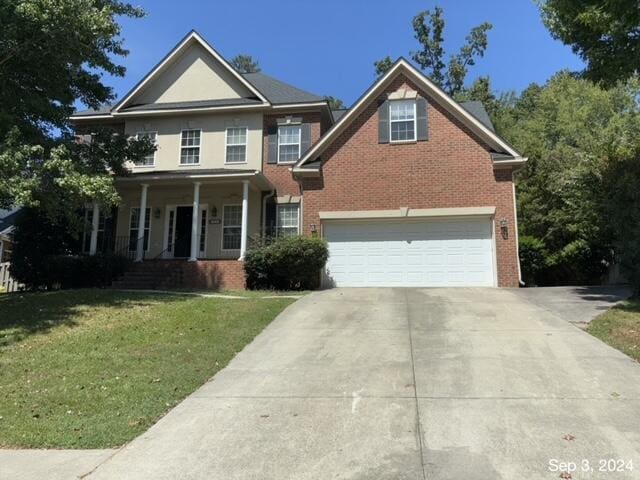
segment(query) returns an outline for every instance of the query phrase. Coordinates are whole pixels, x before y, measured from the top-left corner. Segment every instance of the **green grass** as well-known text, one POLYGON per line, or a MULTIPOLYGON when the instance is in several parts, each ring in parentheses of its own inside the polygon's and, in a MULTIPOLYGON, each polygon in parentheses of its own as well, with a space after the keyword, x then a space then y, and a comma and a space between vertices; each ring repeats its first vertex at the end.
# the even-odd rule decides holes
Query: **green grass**
POLYGON ((610 309, 604 313, 600 315, 589 324, 587 331, 611 346, 621 351, 635 360, 640 361, 640 299, 632 299, 610 309))
POLYGON ((141 434, 168 411, 222 368, 293 300, 284 298, 234 300, 171 295, 118 292, 106 290, 78 290, 48 293, 0 295, 0 448, 102 448, 119 446, 141 434))

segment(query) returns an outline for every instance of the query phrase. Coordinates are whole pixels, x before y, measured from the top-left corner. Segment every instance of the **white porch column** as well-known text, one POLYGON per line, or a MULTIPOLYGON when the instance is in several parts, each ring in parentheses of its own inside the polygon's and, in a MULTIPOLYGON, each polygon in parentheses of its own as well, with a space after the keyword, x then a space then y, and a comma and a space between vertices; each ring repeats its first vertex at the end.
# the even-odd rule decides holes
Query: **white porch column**
POLYGON ((89 254, 94 256, 97 252, 98 231, 99 227, 99 214, 100 216, 99 205, 95 202, 93 203, 92 220, 92 227, 90 239, 90 243, 89 254))
POLYGON ((247 245, 248 225, 248 207, 249 185, 249 180, 243 180, 242 216, 241 221, 241 235, 240 256, 239 260, 243 260, 245 256, 246 252, 247 245))
POLYGON ((199 245, 199 225, 198 218, 199 220, 200 188, 201 182, 194 182, 193 205, 192 222, 191 241, 190 254, 189 261, 196 261, 198 253, 199 245))
POLYGON ((140 205, 138 228, 138 237, 136 240, 136 256, 135 261, 140 263, 143 259, 144 255, 144 236, 146 219, 147 197, 148 184, 142 184, 141 194, 140 205))

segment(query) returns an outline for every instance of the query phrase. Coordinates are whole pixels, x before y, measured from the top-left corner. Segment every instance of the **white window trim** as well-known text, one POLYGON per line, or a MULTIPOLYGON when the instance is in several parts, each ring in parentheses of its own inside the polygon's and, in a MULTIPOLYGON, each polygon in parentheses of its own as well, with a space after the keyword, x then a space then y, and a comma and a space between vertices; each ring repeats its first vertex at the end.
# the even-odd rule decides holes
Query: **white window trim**
POLYGON ((417 141, 417 104, 416 100, 399 99, 397 100, 389 100, 389 143, 412 143, 417 141), (413 122, 414 122, 413 137, 412 139, 398 140, 392 140, 392 123, 406 122, 408 120, 391 120, 391 103, 396 102, 406 102, 411 100, 413 103, 413 115, 414 113, 413 122))
POLYGON ((203 139, 202 129, 196 128, 186 128, 181 130, 180 137, 178 144, 179 148, 178 162, 180 167, 187 167, 198 166, 201 164, 203 139), (182 148, 196 148, 194 147, 182 147, 182 136, 185 131, 200 131, 200 137, 199 135, 200 142, 198 146, 199 152, 198 159, 200 160, 196 163, 181 163, 182 153, 182 148))
POLYGON ((278 136, 277 153, 277 164, 294 164, 298 162, 300 158, 301 154, 302 129, 302 124, 297 123, 292 124, 278 125, 277 138, 278 136), (280 139, 281 137, 280 132, 280 128, 285 128, 288 127, 299 127, 299 140, 297 144, 298 146, 298 159, 291 161, 280 161, 280 145, 295 145, 295 143, 281 143, 280 139))
MULTIPOLYGON (((285 203, 281 204, 276 204, 276 223, 275 227, 276 231, 275 237, 279 239, 279 231, 280 227, 278 219, 279 219, 279 211, 282 207, 297 206, 298 210, 297 221, 296 231, 296 235, 299 235, 300 233, 301 208, 299 203, 285 203)), ((285 227, 288 228, 293 228, 291 227, 285 227)))
MULTIPOLYGON (((248 156, 249 130, 248 126, 229 126, 231 127, 226 127, 225 132, 225 164, 234 165, 240 165, 248 163, 248 156), (228 153, 227 147, 229 147, 228 140, 228 130, 233 128, 238 129, 244 128, 246 131, 244 147, 245 145, 245 160, 242 162, 229 162, 227 158, 227 151, 228 153)), ((237 144, 234 146, 239 146, 242 144, 237 144)))
POLYGON ((209 235, 209 229, 208 225, 209 221, 209 209, 207 204, 205 204, 200 206, 200 209, 198 213, 198 233, 199 231, 198 246, 199 256, 202 258, 206 258, 209 235), (204 248, 200 250, 200 245, 204 242, 204 248), (202 232, 203 220, 205 221, 204 226, 204 232, 202 232))
MULTIPOLYGON (((242 204, 232 203, 234 204, 223 204, 222 209, 222 213, 221 230, 220 239, 221 251, 228 252, 239 252, 241 248, 228 249, 224 248, 224 232, 225 226, 224 222, 225 216, 225 207, 235 206, 242 208, 242 204)), ((242 225, 240 224, 236 226, 228 226, 225 228, 240 228, 241 230, 240 236, 242 233, 242 225)))
MULTIPOLYGON (((149 239, 146 250, 143 251, 148 252, 151 245, 152 222, 153 208, 148 204, 145 209, 149 210, 149 216, 144 219, 149 218, 149 239)), ((135 207, 130 207, 130 211, 129 222, 127 232, 129 237, 129 243, 131 237, 131 221, 134 209, 138 210, 141 208, 137 206, 135 207)), ((135 252, 135 250, 127 250, 130 252, 135 252)), ((143 233, 143 239, 144 237, 144 231, 143 233)), ((129 248, 130 244, 129 245, 127 248, 129 248)), ((138 229, 136 226, 136 230, 138 229)), ((144 247, 144 240, 143 245, 144 247)))
POLYGON ((157 162, 158 140, 158 131, 140 131, 136 133, 136 138, 140 140, 140 135, 144 135, 155 134, 155 142, 156 148, 153 153, 153 163, 148 165, 147 164, 143 165, 138 165, 133 163, 135 169, 155 168, 157 162))

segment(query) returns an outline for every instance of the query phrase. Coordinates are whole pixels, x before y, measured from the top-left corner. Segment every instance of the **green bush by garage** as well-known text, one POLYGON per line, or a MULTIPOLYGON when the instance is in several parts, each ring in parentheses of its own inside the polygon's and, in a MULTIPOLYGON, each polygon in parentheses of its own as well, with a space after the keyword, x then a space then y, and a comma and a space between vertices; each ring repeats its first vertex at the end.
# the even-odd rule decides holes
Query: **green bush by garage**
POLYGON ((317 289, 320 285, 321 271, 328 259, 328 246, 324 239, 314 237, 296 236, 272 241, 257 240, 253 242, 245 257, 245 269, 247 276, 247 285, 248 289, 287 290, 310 290, 317 289))

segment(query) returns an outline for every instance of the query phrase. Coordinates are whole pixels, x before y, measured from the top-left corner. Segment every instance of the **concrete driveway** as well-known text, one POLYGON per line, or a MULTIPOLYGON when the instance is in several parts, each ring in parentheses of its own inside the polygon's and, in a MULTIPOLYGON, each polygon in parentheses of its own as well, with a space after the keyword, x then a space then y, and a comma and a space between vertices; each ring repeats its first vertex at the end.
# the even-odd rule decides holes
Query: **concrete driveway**
POLYGON ((88 477, 92 479, 164 478, 267 479, 390 479, 558 479, 561 471, 549 471, 549 461, 589 461, 597 470, 592 474, 573 473, 573 478, 640 478, 640 470, 603 474, 597 472, 599 459, 631 460, 640 469, 640 365, 558 317, 548 305, 543 308, 518 291, 493 289, 339 289, 311 294, 290 307, 225 369, 143 435, 102 464, 88 477))
MULTIPOLYGON (((562 478, 554 463, 590 461, 595 473, 572 472, 572 479, 640 479, 640 365, 564 320, 547 304, 516 290, 486 289, 338 289, 311 294, 292 305, 232 361, 230 365, 140 437, 98 464, 86 479, 261 479, 443 480, 552 479, 562 478), (598 471, 599 459, 632 460, 635 470, 606 474, 598 471)), ((584 305, 586 316, 599 312, 584 305)))

